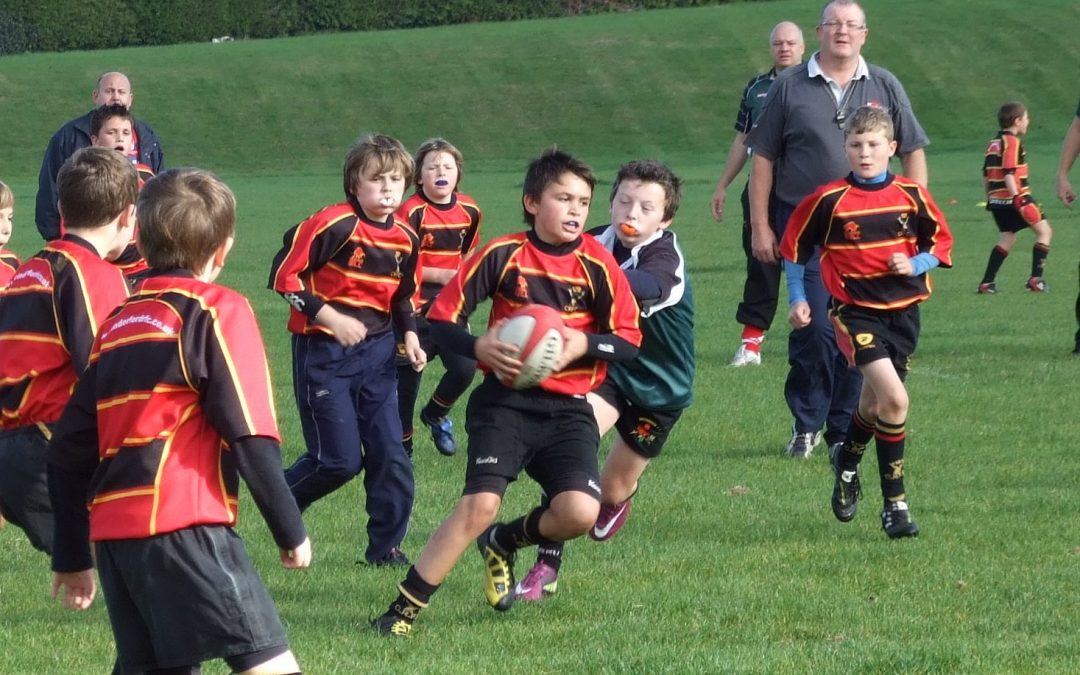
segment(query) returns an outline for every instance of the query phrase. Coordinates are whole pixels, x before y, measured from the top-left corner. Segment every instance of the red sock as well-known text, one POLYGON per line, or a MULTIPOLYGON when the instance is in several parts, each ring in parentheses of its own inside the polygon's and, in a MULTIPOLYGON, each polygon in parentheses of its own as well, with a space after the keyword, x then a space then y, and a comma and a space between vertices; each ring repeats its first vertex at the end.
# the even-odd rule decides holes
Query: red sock
POLYGON ((756 352, 760 352, 760 346, 764 339, 765 335, 765 330, 752 325, 744 325, 741 338, 742 342, 748 351, 756 352))

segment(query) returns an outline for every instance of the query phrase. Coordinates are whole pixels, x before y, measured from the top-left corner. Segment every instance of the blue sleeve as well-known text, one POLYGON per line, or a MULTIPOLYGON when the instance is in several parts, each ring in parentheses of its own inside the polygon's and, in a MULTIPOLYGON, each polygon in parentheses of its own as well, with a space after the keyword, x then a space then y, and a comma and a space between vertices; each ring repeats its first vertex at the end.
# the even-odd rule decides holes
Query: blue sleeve
POLYGON ((935 256, 928 252, 924 252, 918 254, 910 259, 913 267, 912 276, 919 276, 924 274, 930 270, 935 268, 940 264, 940 260, 935 256))
POLYGON ((788 290, 789 304, 790 305, 800 301, 806 301, 806 296, 804 283, 805 265, 788 260, 784 260, 784 268, 788 290))
POLYGON ((663 288, 658 280, 654 275, 647 271, 639 269, 624 270, 631 287, 632 292, 635 298, 641 304, 654 302, 660 299, 664 293, 663 288))

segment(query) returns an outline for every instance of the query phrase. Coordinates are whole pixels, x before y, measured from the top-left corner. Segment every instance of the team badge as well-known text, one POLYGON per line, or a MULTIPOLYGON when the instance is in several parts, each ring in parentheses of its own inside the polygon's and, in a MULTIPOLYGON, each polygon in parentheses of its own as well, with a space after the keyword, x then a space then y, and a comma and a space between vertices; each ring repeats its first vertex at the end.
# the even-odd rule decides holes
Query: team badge
POLYGON ((355 268, 360 268, 363 266, 366 256, 364 249, 358 246, 353 252, 349 260, 348 266, 355 268))
POLYGON ((403 276, 401 269, 402 259, 403 261, 404 254, 400 252, 394 252, 395 262, 395 269, 390 275, 392 278, 399 279, 403 276))
POLYGON ((860 333, 855 336, 856 343, 862 347, 867 347, 871 346, 874 340, 874 335, 870 333, 860 333))
POLYGON ((580 305, 584 300, 585 291, 584 287, 576 286, 571 286, 569 290, 570 294, 570 300, 568 304, 564 305, 564 311, 569 313, 578 311, 580 309, 580 305))
POLYGON ((528 301, 529 295, 529 291, 527 279, 522 275, 519 274, 516 281, 515 293, 515 297, 523 302, 528 301))
POLYGON ((434 235, 430 233, 426 233, 422 238, 421 247, 427 249, 435 247, 435 240, 434 235))
POLYGON ((645 417, 639 417, 637 425, 631 435, 640 443, 646 445, 652 444, 657 439, 655 434, 657 426, 656 422, 645 417))
POLYGON ((854 221, 849 221, 843 225, 843 231, 845 239, 852 241, 857 241, 861 240, 862 236, 861 230, 859 224, 854 221))

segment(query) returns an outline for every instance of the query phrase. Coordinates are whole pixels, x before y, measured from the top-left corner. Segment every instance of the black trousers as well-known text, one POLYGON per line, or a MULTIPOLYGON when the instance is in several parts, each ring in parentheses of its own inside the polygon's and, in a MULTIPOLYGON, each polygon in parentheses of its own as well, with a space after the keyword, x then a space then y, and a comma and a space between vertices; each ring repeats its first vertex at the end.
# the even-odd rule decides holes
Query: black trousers
MULTIPOLYGON (((743 297, 737 308, 736 319, 740 325, 751 325, 766 331, 771 325, 777 311, 782 267, 778 265, 762 263, 752 255, 748 188, 748 184, 742 192, 741 199, 743 214, 742 246, 746 257, 746 275, 744 283, 743 297)), ((770 198, 769 219, 779 242, 786 223, 776 223, 774 201, 770 198)))

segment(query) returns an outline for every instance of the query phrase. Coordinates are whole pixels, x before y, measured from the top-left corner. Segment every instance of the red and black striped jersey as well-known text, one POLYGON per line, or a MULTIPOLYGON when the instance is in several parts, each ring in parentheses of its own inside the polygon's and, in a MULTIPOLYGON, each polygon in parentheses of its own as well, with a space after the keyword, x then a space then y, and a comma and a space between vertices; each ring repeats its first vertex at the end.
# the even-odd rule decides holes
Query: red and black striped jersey
MULTIPOLYGON (((610 253, 592 237, 587 235, 570 244, 555 246, 543 242, 531 231, 504 236, 493 240, 467 259, 454 277, 437 297, 428 311, 428 320, 462 324, 483 300, 492 298, 488 327, 527 304, 542 304, 558 310, 567 326, 584 332, 615 335, 636 347, 640 346, 642 338, 638 317, 639 309, 625 275, 610 253)), ((586 356, 540 383, 542 389, 561 394, 582 395, 596 388, 605 378, 607 365, 604 361, 586 356)), ((481 370, 490 371, 482 362, 481 370)))
POLYGON ((922 252, 930 253, 939 260, 942 267, 951 267, 952 236, 944 217, 926 189, 915 181, 890 174, 883 183, 864 185, 855 183, 850 176, 822 186, 800 203, 789 220, 780 248, 781 256, 802 265, 809 261, 816 247, 821 247, 821 278, 826 289, 838 302, 879 309, 900 309, 924 300, 931 294, 932 284, 928 274, 911 277, 898 275, 889 270, 888 261, 893 253, 902 253, 910 258, 922 252))
POLYGON ((13 252, 0 249, 0 288, 5 287, 14 275, 21 262, 17 255, 13 252))
POLYGON ((419 240, 413 229, 394 215, 382 223, 371 221, 351 201, 324 208, 286 232, 282 247, 272 263, 269 287, 285 296, 292 306, 287 329, 296 334, 331 333, 328 329, 314 322, 314 316, 324 304, 361 321, 371 335, 390 330, 392 320, 400 330, 415 330, 414 294, 419 284, 421 269, 418 259, 419 240))
POLYGON ((1005 183, 1005 176, 1012 173, 1016 180, 1016 185, 1022 195, 1030 194, 1029 184, 1029 173, 1024 147, 1019 137, 1011 132, 1001 130, 988 144, 985 155, 983 169, 984 181, 988 199, 988 208, 1004 208, 1013 209, 1011 194, 1005 183))
POLYGON ((198 525, 235 525, 237 517, 238 470, 228 446, 246 437, 261 436, 279 440, 268 368, 261 335, 252 309, 244 297, 231 289, 197 280, 189 272, 175 271, 147 276, 134 294, 108 317, 94 343, 89 364, 57 428, 53 445, 64 450, 49 457, 63 468, 79 471, 95 465, 89 491, 90 538, 94 541, 148 537, 198 525))
MULTIPOLYGON (((438 204, 431 201, 420 190, 398 208, 397 216, 409 224, 418 235, 420 242, 420 264, 424 269, 433 268, 448 270, 456 270, 460 267, 462 260, 478 246, 482 213, 471 196, 455 192, 448 204, 438 204)), ((417 304, 422 307, 431 301, 443 287, 439 284, 422 281, 420 288, 420 300, 417 304)))
POLYGON ((73 385, 85 368, 98 327, 127 296, 127 286, 119 269, 101 258, 90 244, 75 235, 68 234, 47 244, 45 248, 17 269, 8 286, 0 291, 0 428, 11 428, 40 423, 50 424, 56 422, 69 399, 73 385))

